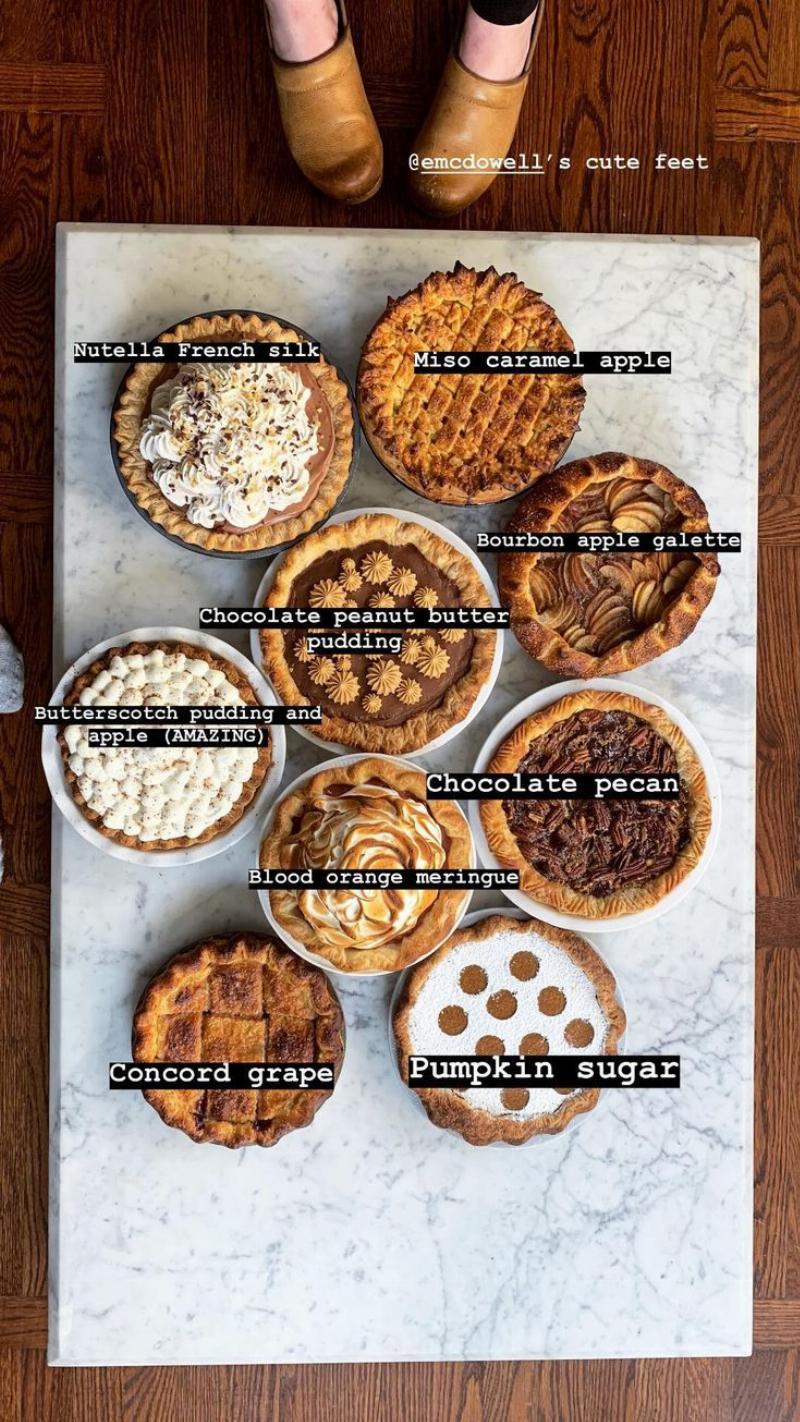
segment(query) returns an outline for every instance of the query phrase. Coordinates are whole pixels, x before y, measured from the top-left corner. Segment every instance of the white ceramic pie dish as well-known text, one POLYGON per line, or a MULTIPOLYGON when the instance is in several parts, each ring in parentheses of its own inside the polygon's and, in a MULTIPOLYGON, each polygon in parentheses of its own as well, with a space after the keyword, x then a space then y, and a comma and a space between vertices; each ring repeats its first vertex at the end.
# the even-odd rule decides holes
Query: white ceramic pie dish
MULTIPOLYGON (((359 972, 340 969, 326 958, 311 951, 279 924, 272 912, 269 889, 257 889, 259 901, 273 932, 299 955, 314 965, 343 979, 374 978, 393 975, 398 969, 383 969, 359 972)), ((269 809, 259 833, 259 858, 261 844, 271 829, 278 806, 286 797, 300 788, 321 770, 327 770, 336 764, 344 768, 363 759, 382 759, 425 774, 424 769, 408 759, 360 752, 335 758, 317 765, 301 774, 285 788, 269 809)), ((450 933, 462 923, 472 897, 472 891, 463 891, 465 895, 463 905, 450 933)), ((416 961, 421 961, 435 951, 449 934, 440 936, 416 961)), ((472 852, 471 857, 472 866, 477 866, 474 837, 470 834, 472 852)), ((469 823, 462 807, 458 805, 467 827, 469 823)))
MULTIPOLYGON (((595 1118, 606 1102, 609 1095, 609 1090, 601 1090, 598 1102, 592 1110, 576 1114, 560 1132, 535 1134, 528 1141, 517 1143, 502 1141, 491 1142, 482 1147, 473 1146, 459 1132, 438 1126, 431 1122, 416 1091, 407 1085, 402 1076, 399 1055, 393 1028, 395 1009, 411 967, 400 973, 391 995, 388 1014, 388 1033, 390 1054, 404 1095, 411 1098, 414 1106, 432 1130, 457 1139, 463 1146, 471 1151, 487 1149, 517 1150, 546 1143, 556 1143, 584 1122, 595 1118)), ((467 913, 458 927, 468 928, 489 917, 500 915, 526 921, 532 916, 517 908, 496 907, 467 913)), ((617 1053, 622 1054, 625 1048, 628 1020, 624 997, 618 975, 615 970, 613 974, 616 982, 616 999, 625 1013, 626 1026, 619 1038, 617 1053)), ((582 935, 605 964, 611 972, 610 966, 597 946, 586 935, 582 935)))
MULTIPOLYGON (((520 703, 504 716, 486 740, 476 761, 474 772, 484 771, 500 745, 523 719, 566 696, 584 691, 613 691, 636 697, 665 711, 685 735, 699 758, 705 775, 711 803, 712 817, 711 829, 700 861, 688 875, 657 903, 635 913, 600 920, 561 912, 537 901, 522 889, 501 889, 508 899, 527 913, 552 925, 582 933, 608 933, 642 927, 676 906, 694 889, 708 868, 718 842, 721 820, 721 787, 715 763, 708 747, 692 723, 674 705, 652 692, 622 679, 604 678, 589 681, 573 680, 546 687, 520 703)), ((468 816, 481 863, 486 867, 504 868, 489 849, 480 816, 480 801, 469 801, 468 816)))
MULTIPOLYGON (((464 540, 443 525, 425 516, 398 509, 375 506, 353 509, 337 514, 326 522, 326 527, 347 522, 356 517, 368 514, 390 515, 402 522, 418 523, 437 535, 468 558, 483 584, 494 608, 500 607, 499 594, 484 565, 464 540)), ((503 630, 498 628, 492 666, 488 677, 467 716, 440 736, 410 752, 414 755, 426 754, 438 749, 462 732, 480 712, 488 700, 498 676, 503 656, 503 630)), ((293 729, 326 752, 349 754, 353 748, 334 741, 325 740, 307 726, 295 725, 293 729)), ((254 606, 263 606, 280 565, 280 558, 275 558, 270 564, 256 592, 254 606)), ((251 628, 250 636, 251 658, 259 670, 262 666, 259 631, 251 628)))
MULTIPOLYGON (((114 858, 131 863, 161 867, 190 864, 213 857, 229 849, 246 835, 278 788, 284 772, 286 748, 285 728, 279 725, 271 726, 272 759, 263 783, 240 819, 227 830, 214 838, 192 847, 164 851, 139 849, 120 844, 99 832, 83 814, 73 798, 65 776, 62 754, 57 739, 59 726, 48 724, 43 727, 42 762, 53 800, 72 827, 93 846, 114 858)), ((103 641, 85 653, 67 668, 53 691, 49 705, 60 705, 75 679, 110 648, 134 642, 180 641, 202 648, 230 662, 245 676, 259 701, 266 705, 276 705, 276 700, 267 682, 246 657, 228 644, 205 633, 180 627, 145 627, 119 633, 103 641)))

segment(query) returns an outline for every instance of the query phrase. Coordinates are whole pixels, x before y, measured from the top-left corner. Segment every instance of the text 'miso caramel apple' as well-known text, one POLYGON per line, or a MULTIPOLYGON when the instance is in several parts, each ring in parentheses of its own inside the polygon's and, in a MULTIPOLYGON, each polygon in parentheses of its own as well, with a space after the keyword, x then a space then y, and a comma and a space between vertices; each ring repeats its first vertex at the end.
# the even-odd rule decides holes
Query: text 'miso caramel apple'
MULTIPOLYGON (((711 554, 687 551, 615 552, 504 553, 498 558, 500 599, 511 612, 511 626, 519 642, 531 655, 562 676, 592 677, 613 675, 648 662, 683 641, 692 632, 714 593, 721 566, 711 554)), ((708 531, 708 512, 698 493, 661 464, 623 454, 609 453, 568 463, 541 480, 521 502, 507 527, 510 533, 612 533, 665 534, 708 531)))
MULTIPOLYGON (((278 803, 271 827, 261 845, 259 860, 261 869, 421 870, 464 869, 474 866, 474 850, 468 823, 456 803, 426 799, 426 773, 406 763, 375 755, 348 762, 335 760, 320 768, 278 803)), ((340 971, 362 973, 395 971, 431 951, 452 929, 463 914, 472 891, 429 888, 308 888, 296 890, 269 890, 270 909, 281 931, 340 971)))
POLYGON ((551 307, 512 273, 499 274, 493 267, 481 272, 457 264, 452 272, 436 272, 397 300, 392 299, 364 343, 357 381, 358 408, 365 436, 383 466, 415 492, 440 503, 463 505, 495 503, 520 493, 555 466, 568 448, 578 428, 586 391, 577 375, 562 371, 531 374, 522 372, 469 373, 414 369, 415 352, 573 351, 574 344, 551 307))
MULTIPOLYGON (((335 991, 323 972, 300 958, 271 936, 244 933, 209 938, 174 956, 148 984, 135 1011, 133 1027, 133 1058, 138 1063, 328 1063, 338 1078, 345 1050, 344 1018, 335 991)), ((310 1088, 262 1089, 220 1087, 207 1089, 146 1089, 143 1096, 167 1124, 182 1131, 196 1142, 209 1142, 234 1148, 249 1145, 272 1146, 290 1131, 307 1126, 332 1092, 310 1088)))
POLYGON ((675 776, 681 789, 677 798, 531 799, 484 800, 479 812, 489 848, 500 865, 520 869, 520 888, 536 903, 593 920, 622 917, 658 904, 700 863, 711 829, 712 807, 702 763, 687 737, 662 709, 631 694, 588 690, 563 697, 521 721, 496 751, 487 769, 491 772, 538 776, 579 774, 675 776))

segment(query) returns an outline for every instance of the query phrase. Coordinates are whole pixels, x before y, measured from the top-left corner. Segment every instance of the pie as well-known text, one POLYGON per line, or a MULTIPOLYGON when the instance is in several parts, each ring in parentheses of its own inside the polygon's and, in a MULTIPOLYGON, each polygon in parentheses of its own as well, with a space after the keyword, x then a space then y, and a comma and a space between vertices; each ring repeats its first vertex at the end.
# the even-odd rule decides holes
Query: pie
MULTIPOLYGON (((267 774, 272 756, 271 746, 202 747, 99 747, 88 744, 88 723, 66 724, 58 733, 66 782, 76 805, 97 831, 121 845, 147 851, 183 849, 209 841, 231 828, 244 814, 267 774)), ((65 705, 80 703, 89 706, 136 705, 215 706, 259 703, 250 683, 234 664, 188 642, 131 643, 109 649, 76 678, 63 700, 65 705)))
MULTIPOLYGON (((296 540, 330 516, 347 483, 355 453, 354 418, 348 384, 325 357, 310 363, 197 362, 179 365, 138 362, 130 368, 121 386, 112 417, 112 441, 122 482, 137 508, 171 536, 201 550, 235 555, 266 550, 296 540)), ((300 334, 276 321, 245 312, 195 317, 160 335, 159 341, 245 340, 299 343, 300 334)))
MULTIPOLYGON (((584 938, 534 920, 495 914, 454 933, 434 954, 411 969, 403 982, 393 1013, 393 1028, 402 1078, 409 1084, 409 1056, 482 1056, 615 1055, 626 1025, 613 974, 584 938)), ((578 1114, 591 1110, 599 1100, 600 1090, 546 1086, 531 1088, 512 1085, 504 1087, 412 1087, 434 1125, 460 1133, 473 1146, 501 1142, 518 1145, 537 1135, 560 1133, 578 1114)))
POLYGON ((499 748, 486 769, 503 774, 517 771, 524 775, 568 774, 675 775, 680 783, 680 795, 675 799, 611 798, 584 800, 490 799, 481 802, 480 814, 490 851, 503 866, 520 869, 520 888, 537 902, 563 912, 598 919, 617 918, 657 904, 699 864, 711 829, 711 803, 702 764, 686 736, 661 708, 624 693, 588 690, 564 697, 523 720, 499 748))
MULTIPOLYGON (((501 601, 511 612, 511 626, 523 647, 552 670, 564 676, 590 677, 615 674, 650 661, 689 636, 713 595, 720 568, 714 556, 700 552, 668 551, 664 552, 557 553, 504 553, 499 559, 501 601)), ((517 508, 507 528, 512 533, 603 532, 620 531, 655 535, 708 530, 707 509, 697 493, 662 465, 622 454, 608 453, 566 464, 539 482, 517 508)))
MULTIPOLYGON (((380 631, 402 633, 402 649, 394 655, 345 650, 341 655, 315 655, 303 630, 287 632, 267 628, 259 633, 264 667, 280 699, 287 705, 321 705, 323 721, 314 727, 315 735, 355 749, 400 754, 423 747, 465 719, 492 673, 497 633, 451 626, 438 629, 389 627, 380 631)), ((491 599, 471 560, 445 539, 421 524, 378 513, 362 514, 311 535, 283 556, 265 605, 277 607, 376 609, 491 607, 491 599)))
POLYGON ((378 460, 408 487, 432 500, 458 505, 495 503, 520 493, 557 464, 577 431, 586 393, 580 379, 570 372, 465 374, 454 370, 414 370, 414 352, 456 352, 573 351, 573 343, 552 308, 513 274, 500 274, 493 268, 480 272, 458 265, 450 273, 435 272, 398 300, 391 300, 363 346, 357 385, 358 409, 365 434, 378 460))
MULTIPOLYGON (((330 762, 279 802, 270 829, 260 848, 261 869, 342 869, 367 871, 461 869, 474 867, 474 850, 467 821, 455 802, 427 799, 425 772, 386 757, 362 757, 354 763, 330 762)), ((270 891, 270 909, 281 931, 343 972, 384 972, 398 970, 433 950, 458 922, 470 897, 471 890, 424 888, 310 888, 270 891)))
MULTIPOLYGON (((134 1014, 132 1051, 135 1062, 244 1063, 330 1063, 338 1077, 344 1054, 345 1036, 343 1016, 335 991, 322 971, 305 962, 272 937, 245 933, 209 938, 174 956, 146 987, 134 1014)), ((167 1125, 180 1129, 196 1141, 235 1147, 250 1145, 271 1146, 291 1131, 308 1125, 331 1092, 312 1088, 260 1089, 221 1087, 214 1089, 145 1089, 143 1094, 167 1125)))

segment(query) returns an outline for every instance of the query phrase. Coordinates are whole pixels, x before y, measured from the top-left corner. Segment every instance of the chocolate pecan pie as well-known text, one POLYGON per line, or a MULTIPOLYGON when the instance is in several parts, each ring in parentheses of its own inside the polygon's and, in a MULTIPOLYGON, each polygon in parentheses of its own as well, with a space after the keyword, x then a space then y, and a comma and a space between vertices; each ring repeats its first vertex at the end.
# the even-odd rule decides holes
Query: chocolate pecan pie
MULTIPOLYGON (((191 362, 183 365, 134 363, 123 380, 113 412, 112 437, 121 479, 138 509, 171 536, 197 549, 236 555, 267 550, 294 541, 328 518, 347 484, 354 456, 355 432, 349 386, 324 356, 311 363, 191 362)), ((254 341, 299 343, 302 337, 292 328, 250 312, 195 317, 162 334, 157 341, 254 341)))
MULTIPOLYGON (((354 637, 341 654, 316 654, 303 631, 262 630, 260 636, 263 664, 281 700, 288 705, 321 705, 324 719, 313 730, 321 737, 353 748, 401 754, 424 746, 466 718, 492 671, 497 633, 454 626, 438 628, 384 629, 401 635, 400 651, 375 654, 357 651, 354 637)), ((366 609, 489 607, 492 601, 472 562, 444 538, 419 524, 386 514, 363 514, 315 533, 284 555, 266 601, 266 606, 366 609)))
MULTIPOLYGON (((342 869, 367 871, 465 869, 474 865, 472 838, 464 815, 454 802, 426 799, 426 776, 421 770, 385 757, 365 757, 349 764, 334 760, 279 801, 270 830, 261 846, 259 861, 262 869, 342 869)), ((467 890, 407 887, 311 888, 296 891, 270 890, 270 908, 281 930, 344 972, 392 972, 425 955, 443 939, 461 917, 471 892, 467 890)))
POLYGON ((362 426, 376 457, 402 482, 429 499, 457 505, 494 503, 519 493, 556 465, 577 431, 586 393, 578 377, 568 372, 529 373, 501 371, 480 374, 414 369, 414 353, 553 351, 573 351, 573 343, 551 307, 513 274, 500 274, 493 268, 480 272, 458 265, 450 273, 435 272, 398 300, 392 300, 364 343, 358 375, 357 397, 362 426))
MULTIPOLYGON (((135 1062, 246 1063, 330 1063, 337 1077, 344 1056, 344 1020, 336 994, 323 972, 302 960, 272 937, 245 933, 209 938, 174 956, 148 984, 137 1006, 133 1024, 133 1055, 135 1062)), ((267 1089, 218 1087, 205 1089, 146 1089, 143 1095, 167 1124, 183 1131, 194 1140, 234 1147, 249 1145, 271 1146, 292 1130, 307 1126, 331 1092, 304 1088, 267 1089)))
POLYGON ((588 690, 562 698, 523 720, 499 748, 487 768, 492 772, 521 774, 674 775, 680 782, 678 798, 607 798, 586 800, 493 799, 482 802, 480 812, 489 848, 500 864, 521 870, 521 888, 535 901, 564 912, 596 919, 624 916, 660 902, 699 864, 711 827, 711 803, 702 764, 687 738, 662 709, 629 694, 588 690))
MULTIPOLYGON (((203 747, 104 747, 89 745, 90 723, 66 724, 58 735, 67 784, 77 807, 98 832, 124 846, 149 852, 189 848, 222 835, 243 816, 267 775, 272 755, 271 746, 203 747)), ((108 650, 75 679, 64 698, 65 706, 80 702, 88 706, 140 705, 209 706, 259 704, 252 686, 235 664, 191 643, 158 641, 125 644, 108 650)))
MULTIPOLYGON (((500 600, 511 610, 511 625, 519 641, 530 654, 561 675, 587 677, 614 674, 645 663, 680 643, 690 634, 713 595, 720 567, 713 555, 693 551, 613 552, 509 553, 499 556, 500 600)), ((623 454, 608 453, 566 464, 539 482, 518 507, 507 528, 510 533, 581 533, 621 531, 642 534, 690 533, 708 530, 707 509, 697 493, 662 465, 623 454)))
MULTIPOLYGON (((393 1026, 401 1075, 408 1085, 410 1055, 525 1056, 616 1054, 626 1019, 616 995, 616 983, 607 965, 582 937, 535 921, 496 913, 456 932, 431 956, 409 970, 394 1007, 393 1026)), ((413 1088, 433 1125, 456 1131, 474 1146, 501 1141, 518 1145, 539 1134, 554 1134, 563 1130, 577 1114, 591 1110, 599 1100, 600 1091, 543 1086, 532 1089, 512 1085, 502 1088, 413 1088)))

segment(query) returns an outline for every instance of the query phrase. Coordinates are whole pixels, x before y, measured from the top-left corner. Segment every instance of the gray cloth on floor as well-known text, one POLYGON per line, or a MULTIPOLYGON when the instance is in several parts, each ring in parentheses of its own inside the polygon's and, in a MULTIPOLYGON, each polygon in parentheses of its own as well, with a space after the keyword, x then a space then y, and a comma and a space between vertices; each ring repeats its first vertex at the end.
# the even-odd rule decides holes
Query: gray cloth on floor
POLYGON ((0 713, 10 713, 18 711, 22 707, 24 688, 24 665, 22 656, 6 629, 0 626, 0 713))

